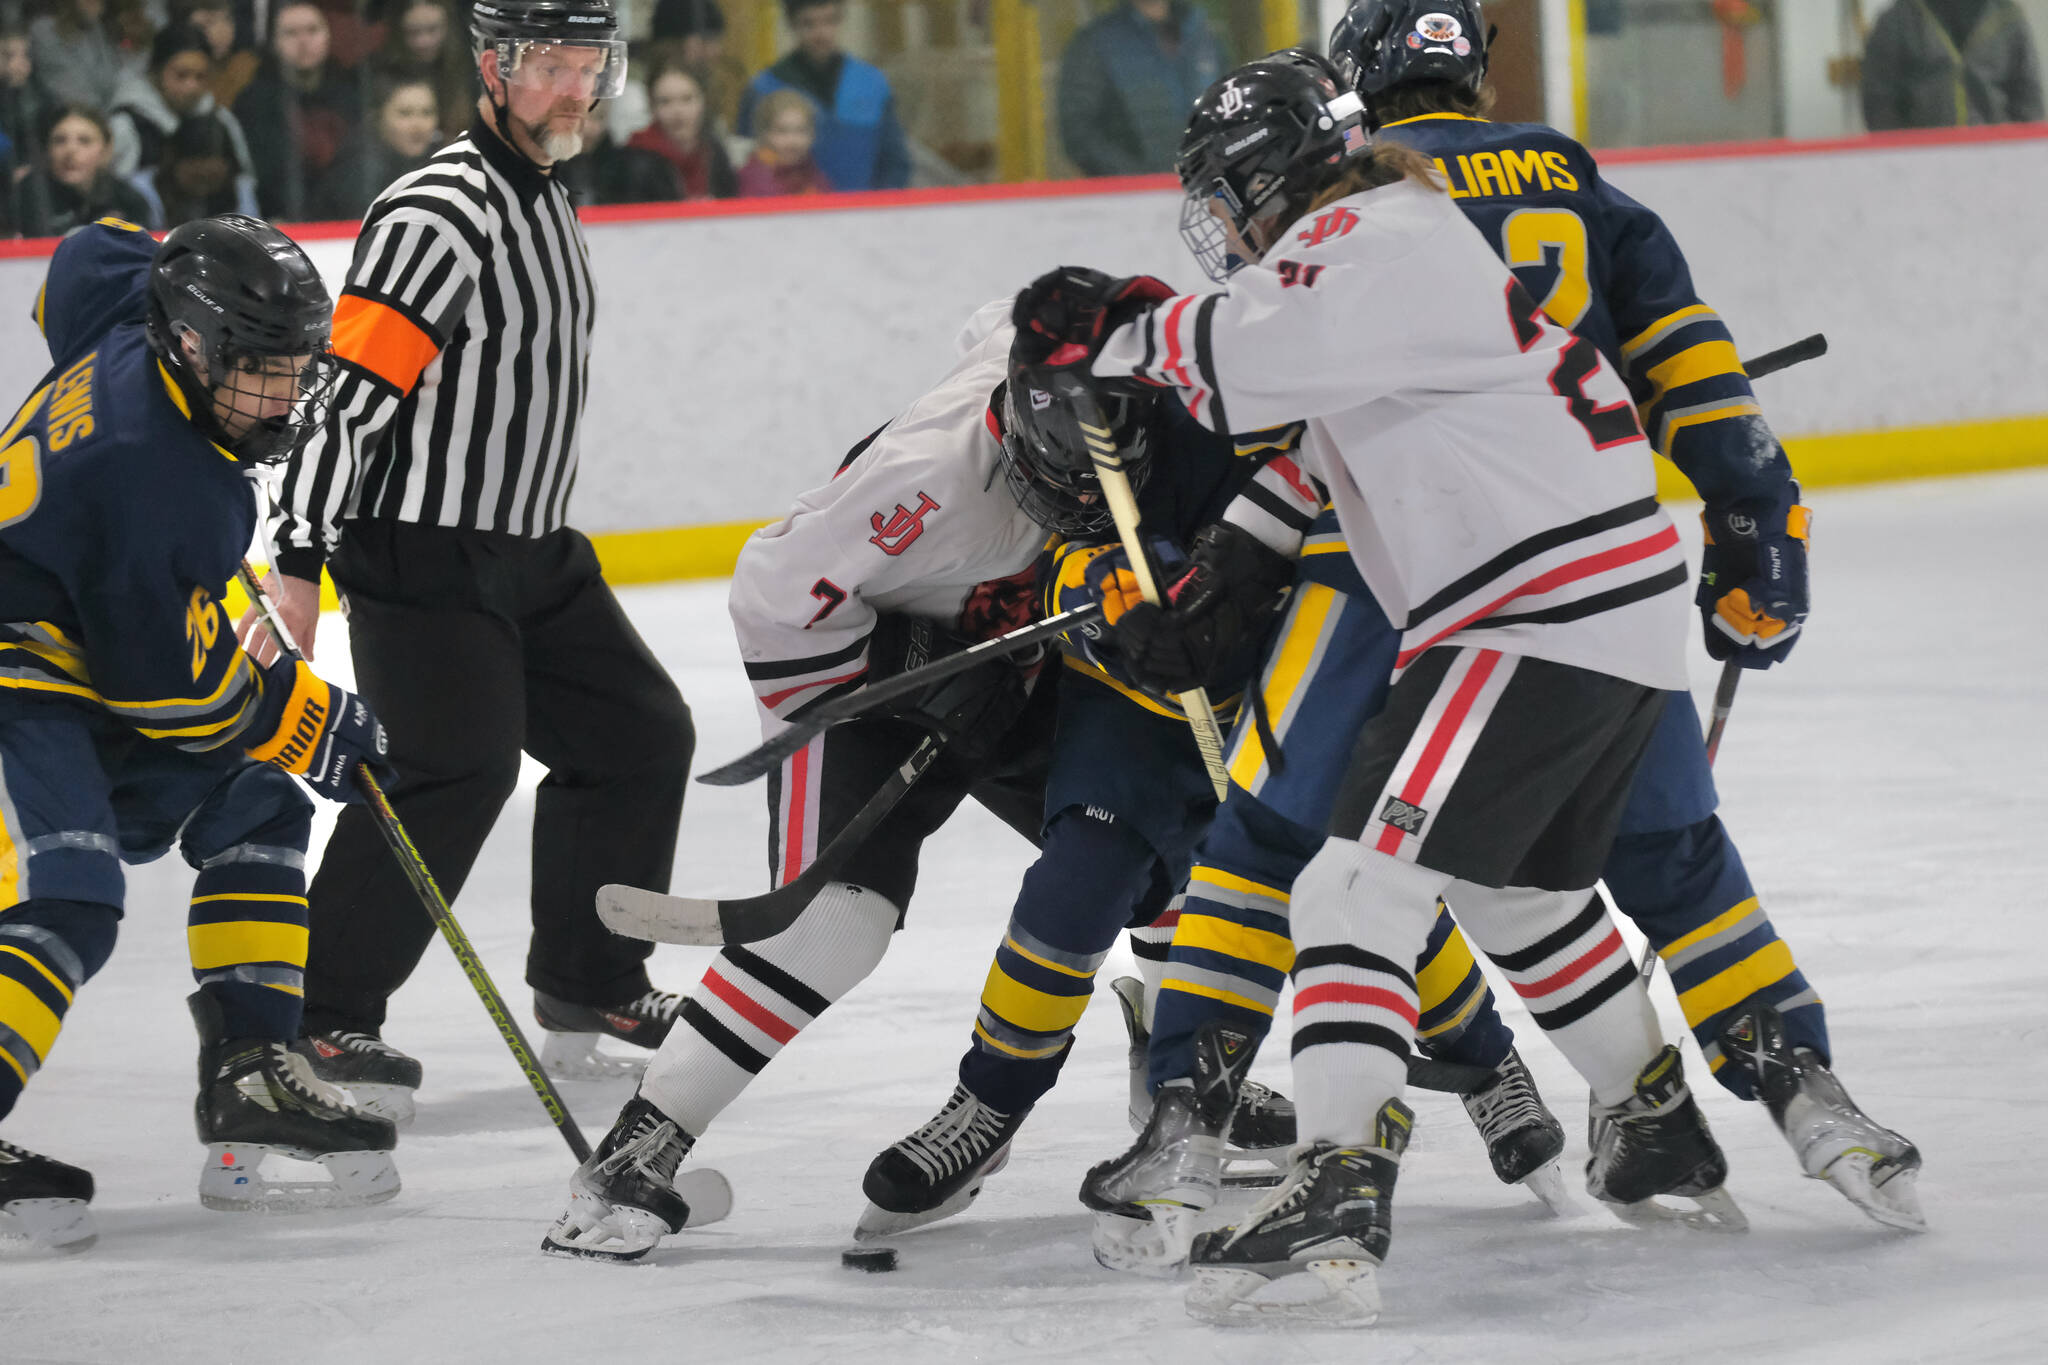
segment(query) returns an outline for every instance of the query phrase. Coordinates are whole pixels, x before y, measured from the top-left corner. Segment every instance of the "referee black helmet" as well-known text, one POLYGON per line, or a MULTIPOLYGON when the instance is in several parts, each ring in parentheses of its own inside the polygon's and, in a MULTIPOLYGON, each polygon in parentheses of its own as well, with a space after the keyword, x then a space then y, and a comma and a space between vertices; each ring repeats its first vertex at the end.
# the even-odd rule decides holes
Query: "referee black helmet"
POLYGON ((260 219, 233 214, 190 221, 172 230, 158 248, 151 267, 146 321, 148 340, 183 396, 192 422, 238 459, 272 464, 289 457, 326 416, 337 372, 330 348, 333 301, 308 256, 287 235, 260 219))
POLYGON ((496 50, 500 75, 509 82, 515 81, 537 50, 565 47, 599 48, 605 55, 591 94, 592 99, 616 98, 624 90, 627 66, 627 49, 614 0, 475 0, 470 19, 473 48, 477 55, 496 50))

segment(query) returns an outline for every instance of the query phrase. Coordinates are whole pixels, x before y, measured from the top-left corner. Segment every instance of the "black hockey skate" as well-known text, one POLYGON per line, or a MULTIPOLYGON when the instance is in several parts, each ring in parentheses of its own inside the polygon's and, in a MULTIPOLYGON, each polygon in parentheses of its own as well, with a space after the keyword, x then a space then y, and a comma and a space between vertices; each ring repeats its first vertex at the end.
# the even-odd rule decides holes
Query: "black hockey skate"
POLYGON ((1390 1249, 1393 1191, 1414 1115, 1400 1100, 1389 1100, 1376 1115, 1372 1145, 1340 1148, 1320 1142, 1299 1155, 1285 1182, 1254 1206, 1238 1224, 1204 1233, 1196 1239, 1190 1256, 1197 1280, 1184 1299, 1190 1315, 1212 1324, 1230 1324, 1276 1319, 1336 1326, 1365 1326, 1377 1320, 1381 1308, 1375 1273, 1390 1249), (1320 1282, 1321 1298, 1275 1298, 1264 1293, 1270 1283, 1305 1271, 1320 1282))
MULTIPOLYGON (((1296 1114, 1292 1101, 1261 1083, 1245 1080, 1238 1085, 1235 1111, 1227 1132, 1222 1181, 1226 1187, 1261 1188, 1277 1184, 1288 1165, 1296 1134, 1296 1114)), ((1129 1120, 1133 1132, 1144 1132, 1152 1101, 1148 1088, 1149 1031, 1143 1019, 1143 985, 1136 978, 1122 977, 1112 982, 1112 990, 1120 1007, 1129 1038, 1130 1096, 1129 1120)))
POLYGON ((964 1210, 979 1194, 986 1179, 1007 1165, 1011 1141, 1030 1111, 1030 1106, 1011 1114, 993 1110, 957 1083, 947 1103, 931 1121, 879 1153, 865 1173, 862 1189, 869 1202, 853 1233, 857 1241, 893 1235, 937 1222, 964 1210))
POLYGON ((1638 1075, 1633 1097, 1612 1108, 1590 1105, 1587 1189, 1625 1221, 1644 1227, 1673 1221, 1706 1231, 1746 1232, 1747 1220, 1724 1188, 1727 1164, 1684 1078, 1677 1048, 1666 1045, 1638 1075), (1659 1195, 1692 1200, 1692 1209, 1657 1202, 1659 1195))
POLYGON ((1827 1181, 1875 1222, 1903 1231, 1926 1230, 1915 1187, 1922 1158, 1916 1147, 1903 1136, 1876 1123, 1860 1111, 1829 1068, 1812 1049, 1788 1047, 1781 1011, 1758 997, 1741 1005, 1724 1026, 1719 1041, 1728 1063, 1748 1073, 1755 1090, 1795 1152, 1807 1176, 1827 1181))
POLYGON ((1225 1145, 1238 1120, 1243 1074, 1256 1051, 1248 1034, 1215 1020, 1204 1025, 1195 1043, 1195 1076, 1163 1086, 1152 1099, 1148 1119, 1136 1143, 1120 1157, 1092 1168, 1082 1182, 1079 1199, 1094 1212, 1092 1240, 1095 1257, 1106 1268, 1172 1278, 1188 1258, 1198 1215, 1215 1204, 1222 1188, 1225 1145))
POLYGON ((202 990, 187 1000, 200 1036, 195 1122, 200 1141, 209 1147, 198 1190, 202 1205, 215 1210, 280 1212, 360 1206, 388 1200, 397 1194, 401 1183, 390 1153, 397 1143, 394 1123, 355 1106, 345 1091, 318 1078, 306 1057, 279 1040, 225 1037, 218 1001, 202 990))
POLYGON ((309 1032, 291 1046, 307 1058, 319 1079, 346 1089, 358 1107, 403 1127, 413 1122, 416 1110, 414 1094, 421 1084, 424 1070, 418 1061, 385 1043, 374 1031, 335 1029, 309 1032))
POLYGON ((699 1167, 678 1175, 678 1166, 694 1145, 694 1138, 650 1102, 637 1095, 627 1104, 595 1153, 572 1175, 568 1206, 544 1238, 541 1250, 552 1254, 621 1262, 637 1260, 647 1255, 664 1236, 724 1219, 731 1210, 731 1188, 720 1173, 699 1167))
POLYGON ((89 1205, 96 1191, 91 1173, 0 1140, 0 1254, 37 1254, 83 1250, 97 1239, 89 1205))
POLYGON ((647 1055, 617 1056, 600 1050, 601 1039, 613 1038, 650 1053, 659 1047, 671 1030, 684 997, 678 993, 651 989, 633 1000, 601 1007, 573 1003, 535 991, 535 1017, 546 1034, 541 1053, 541 1063, 550 1074, 562 1079, 598 1079, 642 1074, 647 1063, 647 1055))
POLYGON ((1466 1110, 1486 1145, 1497 1178, 1504 1184, 1525 1186, 1555 1215, 1566 1216, 1578 1211, 1567 1193, 1558 1163, 1565 1146, 1564 1129, 1542 1100, 1533 1079, 1517 1051, 1512 1048, 1495 1070, 1493 1079, 1478 1090, 1461 1097, 1466 1110))

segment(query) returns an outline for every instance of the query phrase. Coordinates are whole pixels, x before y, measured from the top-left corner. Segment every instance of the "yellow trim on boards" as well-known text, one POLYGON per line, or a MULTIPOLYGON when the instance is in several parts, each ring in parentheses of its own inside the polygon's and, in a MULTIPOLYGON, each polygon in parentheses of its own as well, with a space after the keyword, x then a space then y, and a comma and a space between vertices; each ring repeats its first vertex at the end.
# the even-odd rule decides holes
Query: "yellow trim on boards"
MULTIPOLYGON (((2048 466, 2048 414, 1959 424, 1789 438, 1784 441, 1794 472, 1805 489, 2002 471, 2048 466)), ((1697 496, 1676 468, 1660 460, 1658 467, 1658 495, 1666 499, 1693 499, 1697 496)))

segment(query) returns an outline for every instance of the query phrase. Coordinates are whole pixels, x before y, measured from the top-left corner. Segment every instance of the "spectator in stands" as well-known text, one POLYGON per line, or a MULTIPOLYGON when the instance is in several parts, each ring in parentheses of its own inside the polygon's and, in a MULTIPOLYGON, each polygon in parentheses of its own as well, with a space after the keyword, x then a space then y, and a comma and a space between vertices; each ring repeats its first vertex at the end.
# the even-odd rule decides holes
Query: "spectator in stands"
POLYGON ((635 147, 620 145, 611 134, 605 110, 601 104, 584 115, 582 152, 576 157, 556 165, 553 175, 575 198, 579 206, 678 201, 685 197, 677 169, 663 156, 635 147))
POLYGON ((766 94, 755 108, 755 119, 759 132, 752 157, 739 173, 739 193, 743 197, 828 193, 836 187, 812 156, 817 134, 816 107, 808 97, 792 89, 779 89, 766 94))
POLYGON ((313 209, 320 218, 359 220, 374 198, 400 177, 423 166, 441 142, 441 122, 435 85, 424 79, 401 79, 382 86, 374 97, 370 119, 324 178, 313 209))
POLYGON ((0 142, 5 144, 4 161, 14 172, 0 186, 0 190, 10 189, 34 165, 36 140, 42 113, 42 100, 33 78, 33 62, 27 30, 18 24, 0 23, 0 142))
POLYGON ((77 104, 98 111, 110 107, 123 70, 120 54, 106 22, 106 0, 59 0, 52 12, 32 22, 29 32, 36 78, 47 105, 77 104))
POLYGON ((1170 173, 1192 101, 1222 74, 1222 52, 1201 7, 1186 0, 1126 0, 1076 32, 1062 57, 1057 100, 1060 134, 1067 157, 1089 176, 1170 173))
POLYGON ((172 25, 159 32, 152 47, 147 76, 126 77, 108 120, 113 136, 112 167, 115 174, 132 179, 137 172, 157 166, 162 144, 188 116, 207 116, 218 122, 232 143, 232 162, 244 172, 250 167, 250 156, 240 124, 229 111, 218 107, 211 91, 212 57, 210 40, 193 25, 172 25))
POLYGON ((132 180, 147 202, 150 215, 145 224, 155 230, 165 230, 194 219, 232 212, 257 215, 253 177, 248 174, 239 140, 231 135, 217 112, 184 117, 161 143, 157 164, 139 172, 132 180))
POLYGON ((902 187, 909 182, 910 152, 895 112, 893 94, 881 70, 844 52, 839 45, 844 15, 844 0, 783 0, 785 15, 796 36, 796 48, 754 78, 742 98, 738 127, 744 135, 763 137, 762 102, 775 91, 799 91, 814 105, 815 141, 811 154, 833 188, 856 190, 902 187))
POLYGON ((25 236, 57 236, 109 214, 139 224, 149 217, 148 203, 133 186, 110 173, 111 134, 103 115, 96 109, 76 104, 57 107, 48 118, 43 140, 43 164, 24 181, 21 190, 21 230, 25 236))
POLYGON ((1899 0, 1876 20, 1867 40, 1862 63, 1861 94, 1866 125, 1872 131, 2033 121, 2044 118, 2040 66, 2025 16, 2013 0, 1899 0))
POLYGON ((439 128, 445 140, 466 131, 475 115, 477 85, 476 64, 445 0, 400 0, 395 23, 388 25, 383 45, 371 62, 372 69, 383 82, 425 81, 432 86, 439 115, 439 128))
POLYGON ((238 45, 234 0, 176 0, 171 9, 172 23, 186 23, 198 29, 206 36, 213 61, 212 94, 222 109, 231 108, 260 66, 260 56, 251 48, 238 45))
POLYGON ((280 220, 305 220, 312 209, 319 184, 358 124, 360 107, 355 82, 330 59, 328 23, 321 9, 310 0, 282 0, 271 16, 271 53, 234 108, 247 136, 257 180, 257 195, 268 217, 280 220))
POLYGON ((682 198, 733 198, 738 188, 733 167, 710 119, 705 91, 696 74, 681 65, 663 65, 651 70, 647 84, 654 121, 629 138, 627 147, 659 155, 674 168, 684 192, 682 198))
POLYGON ((744 67, 726 49, 726 17, 716 0, 657 0, 651 25, 650 46, 654 60, 678 62, 696 75, 706 94, 715 127, 730 127, 737 117, 739 95, 745 81, 744 67))

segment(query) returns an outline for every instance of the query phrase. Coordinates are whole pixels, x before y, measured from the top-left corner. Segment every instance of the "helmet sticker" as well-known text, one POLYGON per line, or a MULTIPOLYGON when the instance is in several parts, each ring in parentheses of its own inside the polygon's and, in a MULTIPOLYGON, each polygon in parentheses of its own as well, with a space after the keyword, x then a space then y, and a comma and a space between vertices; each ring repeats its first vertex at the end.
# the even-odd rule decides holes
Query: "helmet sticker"
POLYGON ((1052 403, 1052 397, 1048 392, 1032 387, 1029 391, 1031 409, 1035 412, 1042 412, 1048 410, 1052 403))
POLYGON ((1249 102, 1246 94, 1234 79, 1226 83, 1219 95, 1219 113, 1226 118, 1235 117, 1246 109, 1249 102))
POLYGON ((1422 16, 1417 20, 1415 32, 1425 42, 1437 44, 1447 44, 1463 35, 1462 25, 1453 17, 1444 13, 1434 12, 1422 16))
POLYGON ((1222 153, 1226 158, 1234 156, 1266 139, 1273 131, 1272 127, 1263 125, 1250 131, 1243 137, 1225 146, 1222 153))

